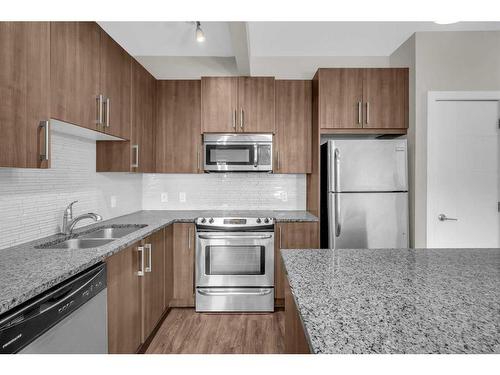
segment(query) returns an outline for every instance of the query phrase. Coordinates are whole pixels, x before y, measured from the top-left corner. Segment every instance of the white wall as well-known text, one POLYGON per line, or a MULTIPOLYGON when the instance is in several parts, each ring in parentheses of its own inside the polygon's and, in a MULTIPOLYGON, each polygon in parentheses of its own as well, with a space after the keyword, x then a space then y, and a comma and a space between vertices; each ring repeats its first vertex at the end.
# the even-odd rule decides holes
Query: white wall
MULTIPOLYGON (((79 200, 74 206, 74 216, 87 212, 97 212, 107 219, 140 210, 142 205, 142 176, 123 173, 95 173, 96 155, 95 141, 58 133, 52 131, 52 168, 48 170, 0 168, 0 249, 8 247, 59 232, 64 208, 72 201, 79 200), (112 194, 116 197, 116 207, 111 207, 110 203, 112 194)), ((83 220, 82 225, 89 224, 93 221, 83 220)))
POLYGON ((413 153, 414 183, 411 187, 414 191, 413 205, 414 241, 414 247, 426 247, 427 165, 427 91, 453 91, 500 90, 500 31, 465 31, 463 32, 419 32, 414 35, 414 42, 407 42, 391 56, 391 63, 396 65, 405 59, 410 62, 414 60, 415 83, 414 96, 415 113, 411 118, 409 133, 409 140, 414 143, 413 153), (414 58, 410 55, 414 52, 414 58))
POLYGON ((210 174, 145 174, 143 178, 143 208, 148 210, 165 209, 173 210, 218 209, 232 209, 299 210, 304 210, 306 206, 306 182, 305 175, 296 174, 238 173, 214 173, 210 174), (161 193, 167 193, 168 202, 161 202, 161 193), (181 202, 179 196, 181 192, 185 192, 186 202, 181 202))

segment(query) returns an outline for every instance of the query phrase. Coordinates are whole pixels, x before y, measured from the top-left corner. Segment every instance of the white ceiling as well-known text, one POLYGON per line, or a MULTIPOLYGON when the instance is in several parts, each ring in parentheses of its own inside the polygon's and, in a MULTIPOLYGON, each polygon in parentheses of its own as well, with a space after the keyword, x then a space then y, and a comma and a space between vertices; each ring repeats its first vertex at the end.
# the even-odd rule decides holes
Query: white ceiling
POLYGON ((248 27, 251 55, 256 56, 388 56, 415 32, 420 31, 446 31, 469 30, 500 30, 500 22, 461 22, 453 24, 441 25, 431 22, 249 22, 248 27))
MULTIPOLYGON (((388 56, 416 31, 495 30, 500 30, 500 22, 461 22, 453 24, 441 25, 431 22, 248 22, 247 29, 249 56, 388 56)), ((133 56, 200 56, 229 57, 234 55, 228 22, 201 22, 207 40, 203 43, 195 42, 195 22, 98 22, 104 29, 133 56)))
POLYGON ((202 22, 202 28, 206 36, 206 41, 202 43, 198 43, 195 39, 195 22, 98 22, 102 28, 133 56, 210 56, 227 57, 234 56, 227 22, 202 22))

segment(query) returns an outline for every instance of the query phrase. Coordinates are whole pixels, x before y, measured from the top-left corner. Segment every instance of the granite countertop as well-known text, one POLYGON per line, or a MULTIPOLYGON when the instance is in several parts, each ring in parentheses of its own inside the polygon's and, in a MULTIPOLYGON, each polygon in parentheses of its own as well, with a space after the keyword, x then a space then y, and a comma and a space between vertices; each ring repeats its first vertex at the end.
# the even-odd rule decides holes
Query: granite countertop
POLYGON ((143 228, 103 246, 96 248, 74 250, 68 249, 37 249, 35 246, 61 238, 63 235, 55 235, 15 246, 10 248, 0 250, 0 314, 5 312, 91 266, 168 225, 175 222, 193 222, 198 217, 222 216, 249 217, 274 217, 277 222, 318 221, 316 217, 305 211, 245 211, 241 210, 227 211, 216 210, 204 211, 199 210, 185 211, 140 211, 77 229, 74 233, 81 233, 95 227, 106 225, 129 224, 147 224, 143 228))
POLYGON ((301 250, 282 250, 282 256, 291 288, 312 353, 500 353, 500 249, 344 249, 332 250, 305 249, 301 250))

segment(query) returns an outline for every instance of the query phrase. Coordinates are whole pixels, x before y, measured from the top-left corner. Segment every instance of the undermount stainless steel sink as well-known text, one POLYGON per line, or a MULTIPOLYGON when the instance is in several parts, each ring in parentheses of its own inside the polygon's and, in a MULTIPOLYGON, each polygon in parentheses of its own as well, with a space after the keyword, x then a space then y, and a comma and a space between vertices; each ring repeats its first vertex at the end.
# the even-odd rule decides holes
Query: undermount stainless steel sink
POLYGON ((133 225, 135 226, 119 227, 106 227, 98 229, 89 233, 79 236, 79 238, 105 239, 114 239, 121 238, 142 228, 139 226, 133 225))
POLYGON ((63 238, 35 246, 38 249, 81 249, 96 248, 107 244, 115 240, 123 237, 147 226, 144 224, 131 224, 117 225, 113 225, 98 227, 89 231, 79 234, 73 234, 71 238, 63 238))
POLYGON ((94 239, 74 238, 57 243, 53 245, 48 246, 47 248, 56 249, 83 249, 94 248, 102 246, 113 241, 113 239, 94 239))

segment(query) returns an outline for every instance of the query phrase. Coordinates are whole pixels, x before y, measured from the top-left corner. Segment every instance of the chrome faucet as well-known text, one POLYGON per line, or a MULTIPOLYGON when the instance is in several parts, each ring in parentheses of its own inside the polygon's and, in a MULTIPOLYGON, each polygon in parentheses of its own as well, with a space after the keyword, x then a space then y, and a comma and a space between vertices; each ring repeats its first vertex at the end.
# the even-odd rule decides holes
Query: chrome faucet
POLYGON ((100 221, 103 219, 100 215, 93 213, 89 213, 83 214, 73 219, 73 205, 79 201, 74 201, 69 204, 66 208, 64 212, 62 229, 62 233, 68 235, 72 234, 73 229, 76 223, 84 219, 92 219, 95 221, 100 221))

